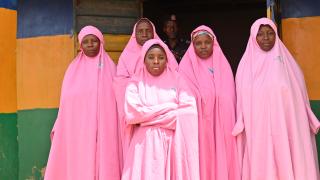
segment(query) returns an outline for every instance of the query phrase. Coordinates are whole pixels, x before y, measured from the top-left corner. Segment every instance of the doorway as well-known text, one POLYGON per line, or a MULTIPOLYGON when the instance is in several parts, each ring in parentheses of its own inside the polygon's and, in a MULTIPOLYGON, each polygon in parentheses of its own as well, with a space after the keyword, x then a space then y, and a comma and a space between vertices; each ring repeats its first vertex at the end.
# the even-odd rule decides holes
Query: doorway
POLYGON ((157 32, 161 38, 165 38, 162 31, 162 27, 164 20, 164 18, 171 14, 175 14, 176 16, 179 27, 179 33, 181 37, 189 40, 191 31, 200 25, 206 25, 212 28, 225 55, 228 59, 234 73, 235 73, 239 62, 245 50, 250 33, 250 27, 255 20, 261 17, 266 17, 267 13, 266 0, 199 0, 195 1, 189 0, 184 1, 182 0, 145 0, 143 3, 143 16, 148 18, 155 24, 157 32))

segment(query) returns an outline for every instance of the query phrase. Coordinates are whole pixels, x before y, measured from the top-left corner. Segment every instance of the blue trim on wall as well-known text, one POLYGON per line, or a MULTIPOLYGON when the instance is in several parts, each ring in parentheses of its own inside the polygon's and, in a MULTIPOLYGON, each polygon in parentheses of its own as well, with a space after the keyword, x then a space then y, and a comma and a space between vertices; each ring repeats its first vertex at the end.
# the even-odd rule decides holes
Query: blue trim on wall
POLYGON ((281 8, 282 18, 296 18, 303 17, 316 16, 320 16, 320 1, 318 0, 281 0, 280 2, 281 8))
POLYGON ((68 34, 72 33, 73 21, 73 0, 19 0, 18 5, 18 28, 17 37, 22 38, 53 35, 68 34))
POLYGON ((0 7, 1 7, 9 9, 16 10, 17 8, 17 0, 0 0, 0 7))

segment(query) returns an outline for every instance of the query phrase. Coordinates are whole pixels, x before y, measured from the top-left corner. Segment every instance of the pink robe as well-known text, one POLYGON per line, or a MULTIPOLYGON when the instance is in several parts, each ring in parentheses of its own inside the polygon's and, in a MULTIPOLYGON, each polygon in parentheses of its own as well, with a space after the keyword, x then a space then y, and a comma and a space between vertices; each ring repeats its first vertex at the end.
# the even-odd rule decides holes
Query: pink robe
POLYGON ((142 54, 139 60, 138 67, 133 77, 130 81, 126 89, 125 102, 125 120, 128 127, 132 128, 132 132, 122 174, 122 180, 194 180, 199 179, 198 138, 197 114, 195 98, 188 91, 187 87, 176 71, 177 65, 176 61, 167 46, 160 40, 148 40, 143 47, 142 54), (146 51, 154 44, 158 44, 165 48, 168 59, 167 69, 158 77, 154 77, 148 73, 144 65, 143 61, 146 51))
POLYGON ((51 148, 45 175, 45 180, 109 180, 120 180, 120 170, 118 148, 118 138, 116 108, 116 103, 112 88, 112 78, 115 73, 115 65, 103 49, 103 36, 99 30, 92 26, 86 26, 79 32, 79 43, 87 34, 92 34, 98 37, 100 41, 100 50, 98 55, 93 58, 87 57, 82 50, 69 66, 65 75, 62 87, 61 98, 58 116, 53 128, 51 136, 52 141, 51 148))
POLYGON ((242 180, 320 180, 315 141, 315 135, 318 131, 320 124, 311 110, 304 81, 303 74, 292 56, 276 34, 275 46, 268 52, 262 51, 256 41, 256 38, 260 25, 265 24, 270 25, 277 34, 277 28, 272 21, 266 18, 262 18, 255 21, 251 28, 251 32, 247 47, 239 65, 236 77, 237 95, 237 122, 233 132, 237 139, 241 156, 242 174, 242 180))
MULTIPOLYGON (((135 35, 136 31, 136 27, 139 20, 135 25, 131 36, 129 40, 120 57, 118 62, 116 76, 113 83, 115 95, 116 95, 118 112, 119 122, 119 137, 121 154, 123 154, 121 157, 121 166, 123 165, 123 161, 125 154, 125 152, 128 147, 128 142, 125 140, 129 138, 125 136, 124 131, 127 131, 124 122, 124 101, 125 89, 129 80, 134 73, 138 59, 141 53, 142 46, 137 43, 135 35)), ((149 21, 153 28, 154 39, 160 39, 157 34, 154 27, 153 22, 149 21)), ((147 20, 149 19, 143 18, 147 20)))
POLYGON ((237 155, 236 140, 231 133, 235 123, 235 95, 234 78, 230 66, 221 49, 212 30, 208 27, 204 26, 200 26, 194 30, 192 34, 198 31, 203 30, 207 31, 214 37, 213 50, 212 56, 205 60, 199 58, 195 53, 193 44, 191 43, 186 53, 182 59, 179 66, 179 73, 188 80, 188 84, 192 89, 194 94, 197 98, 197 106, 199 114, 199 143, 201 180, 240 180, 240 169, 237 155))

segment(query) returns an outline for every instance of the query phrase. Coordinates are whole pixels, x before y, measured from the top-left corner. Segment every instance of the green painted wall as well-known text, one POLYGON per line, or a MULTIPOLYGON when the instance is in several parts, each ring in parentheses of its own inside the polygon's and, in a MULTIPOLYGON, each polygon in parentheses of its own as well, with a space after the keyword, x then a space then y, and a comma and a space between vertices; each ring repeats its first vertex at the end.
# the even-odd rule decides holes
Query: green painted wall
POLYGON ((320 100, 311 100, 310 103, 313 111, 319 120, 320 120, 320 100))
POLYGON ((0 179, 3 180, 14 180, 18 179, 18 158, 17 153, 18 155, 17 131, 17 117, 16 113, 7 113, 9 114, 0 113, 0 179))
MULTIPOLYGON (((310 102, 312 109, 316 116, 317 116, 318 120, 320 120, 320 100, 311 100, 310 102)), ((319 132, 316 136, 317 147, 318 153, 318 162, 320 162, 320 134, 319 132)))
POLYGON ((58 109, 42 109, 24 110, 18 111, 18 128, 19 156, 19 180, 31 179, 34 180, 42 180, 43 178, 44 168, 46 165, 49 152, 50 148, 50 133, 56 118, 57 113, 58 109))

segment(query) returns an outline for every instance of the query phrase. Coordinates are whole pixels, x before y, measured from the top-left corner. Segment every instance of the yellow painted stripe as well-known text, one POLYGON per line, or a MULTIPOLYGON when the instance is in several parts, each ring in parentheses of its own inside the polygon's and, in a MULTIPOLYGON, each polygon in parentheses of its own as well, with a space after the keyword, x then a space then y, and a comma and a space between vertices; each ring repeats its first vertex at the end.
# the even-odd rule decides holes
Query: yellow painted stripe
POLYGON ((17 22, 17 13, 15 10, 11 10, 3 8, 0 8, 0 21, 2 25, 0 32, 0 113, 5 113, 16 112, 17 108, 16 83, 16 44, 17 22))
POLYGON ((117 35, 105 34, 104 37, 105 43, 105 47, 106 51, 110 52, 115 51, 122 51, 126 45, 129 40, 131 36, 132 35, 117 35))
POLYGON ((317 17, 295 18, 283 19, 282 24, 283 40, 289 50, 293 55, 298 62, 304 73, 305 78, 307 85, 310 100, 320 100, 320 74, 319 76, 320 68, 320 44, 319 46, 320 38, 320 16, 317 17))
POLYGON ((118 60, 122 52, 109 52, 111 51, 107 52, 111 58, 115 63, 116 65, 118 62, 118 60))
POLYGON ((66 35, 60 35, 56 36, 42 37, 18 39, 17 44, 17 86, 18 110, 41 108, 54 108, 59 106, 59 102, 62 80, 67 67, 74 57, 74 39, 66 35))
POLYGON ((116 64, 117 64, 119 58, 122 52, 125 47, 131 36, 132 35, 118 35, 106 34, 104 35, 105 45, 105 49, 116 64))

